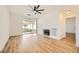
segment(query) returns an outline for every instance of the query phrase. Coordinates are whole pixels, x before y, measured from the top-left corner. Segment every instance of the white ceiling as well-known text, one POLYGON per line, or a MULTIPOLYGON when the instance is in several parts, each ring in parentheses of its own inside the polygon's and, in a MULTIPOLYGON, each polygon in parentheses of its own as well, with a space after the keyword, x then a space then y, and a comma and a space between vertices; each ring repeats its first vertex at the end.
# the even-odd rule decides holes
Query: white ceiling
MULTIPOLYGON (((77 10, 79 10, 79 6, 76 6, 72 5, 74 6, 70 5, 72 6, 68 5, 41 5, 40 9, 41 8, 46 10, 42 12, 42 14, 51 13, 52 12, 53 14, 54 10, 60 10, 60 12, 65 13, 65 11, 70 10, 74 11, 75 12, 77 10)), ((27 6, 29 5, 12 5, 10 6, 9 4, 8 8, 9 6, 9 10, 12 15, 23 16, 25 16, 29 13, 33 14, 32 13, 33 13, 32 9, 27 6)), ((38 16, 40 16, 39 13, 38 16)), ((33 15, 31 16, 35 17, 33 15)))

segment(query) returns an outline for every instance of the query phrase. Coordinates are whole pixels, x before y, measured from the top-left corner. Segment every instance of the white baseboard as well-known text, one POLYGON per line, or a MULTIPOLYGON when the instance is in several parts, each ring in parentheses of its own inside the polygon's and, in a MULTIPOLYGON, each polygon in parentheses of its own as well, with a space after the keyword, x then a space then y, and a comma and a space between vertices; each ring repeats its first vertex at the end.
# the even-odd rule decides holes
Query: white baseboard
POLYGON ((53 36, 48 36, 51 38, 55 38, 53 39, 59 40, 65 37, 61 37, 53 36))
POLYGON ((12 34, 14 35, 10 35, 9 37, 14 36, 19 36, 23 34, 12 34))
POLYGON ((53 36, 49 36, 41 34, 40 35, 50 38, 54 39, 59 40, 63 38, 65 37, 63 37, 53 36))

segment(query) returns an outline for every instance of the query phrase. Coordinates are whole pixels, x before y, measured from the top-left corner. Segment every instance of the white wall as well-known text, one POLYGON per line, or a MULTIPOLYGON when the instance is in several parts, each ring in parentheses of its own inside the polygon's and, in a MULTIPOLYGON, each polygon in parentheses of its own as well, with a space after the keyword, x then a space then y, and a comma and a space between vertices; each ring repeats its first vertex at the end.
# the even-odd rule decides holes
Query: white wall
POLYGON ((64 18, 62 14, 59 13, 61 13, 59 7, 57 6, 53 7, 55 6, 45 6, 43 7, 45 10, 40 18, 39 20, 38 18, 38 33, 43 35, 43 30, 45 29, 49 29, 51 31, 50 36, 51 37, 58 39, 60 39, 64 37, 65 37, 65 30, 64 25, 65 27, 64 18), (53 36, 52 33, 52 28, 56 28, 57 32, 56 30, 56 36, 53 36))
POLYGON ((75 33, 76 29, 75 31, 76 28, 75 27, 75 21, 76 21, 74 17, 70 18, 66 18, 66 32, 69 33, 75 33))
POLYGON ((59 40, 60 39, 66 37, 65 30, 65 18, 62 12, 60 12, 59 15, 59 20, 57 26, 58 24, 58 34, 57 32, 58 35, 59 40))
POLYGON ((18 15, 12 14, 9 16, 11 17, 10 24, 10 36, 12 36, 21 35, 22 33, 22 19, 19 18, 21 17, 16 16, 18 15))
POLYGON ((9 37, 9 16, 8 11, 6 7, 7 6, 0 6, 0 52, 2 50, 7 41, 9 37))

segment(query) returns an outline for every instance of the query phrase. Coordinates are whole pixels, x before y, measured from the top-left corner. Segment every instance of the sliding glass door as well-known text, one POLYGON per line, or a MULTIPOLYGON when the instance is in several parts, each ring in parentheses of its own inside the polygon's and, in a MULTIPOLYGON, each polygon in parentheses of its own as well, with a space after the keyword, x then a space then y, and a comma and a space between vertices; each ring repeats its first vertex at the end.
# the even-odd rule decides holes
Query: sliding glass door
POLYGON ((29 20, 25 19, 24 21, 23 19, 23 34, 33 34, 37 32, 37 21, 35 20, 29 20))

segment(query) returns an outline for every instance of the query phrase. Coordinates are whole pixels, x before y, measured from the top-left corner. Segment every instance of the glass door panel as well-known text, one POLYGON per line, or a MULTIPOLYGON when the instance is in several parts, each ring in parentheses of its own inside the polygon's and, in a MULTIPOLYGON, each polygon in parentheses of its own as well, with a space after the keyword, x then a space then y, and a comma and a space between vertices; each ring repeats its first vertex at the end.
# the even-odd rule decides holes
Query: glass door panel
POLYGON ((37 31, 36 26, 36 20, 23 20, 23 33, 28 34, 36 33, 36 29, 37 31))

